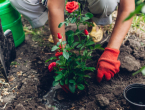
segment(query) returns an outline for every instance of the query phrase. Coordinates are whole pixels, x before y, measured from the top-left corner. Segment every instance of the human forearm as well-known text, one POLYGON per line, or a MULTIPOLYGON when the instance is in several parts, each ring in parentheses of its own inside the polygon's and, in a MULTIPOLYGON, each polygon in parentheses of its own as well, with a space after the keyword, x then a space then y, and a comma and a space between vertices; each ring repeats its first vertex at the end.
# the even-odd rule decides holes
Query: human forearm
POLYGON ((57 37, 56 39, 57 33, 59 33, 63 36, 63 40, 65 40, 65 26, 63 26, 60 28, 58 28, 58 25, 62 22, 64 21, 64 12, 65 0, 48 0, 47 7, 48 5, 49 14, 48 12, 49 22, 51 33, 53 35, 54 43, 56 44, 58 41, 57 37))
POLYGON ((119 49, 123 41, 123 40, 125 37, 130 27, 132 20, 131 18, 130 20, 123 23, 123 20, 128 16, 125 16, 129 14, 128 13, 122 12, 118 17, 116 22, 117 22, 114 27, 112 34, 107 47, 114 48, 115 49, 119 49))
POLYGON ((117 49, 119 49, 128 31, 131 25, 132 21, 132 19, 131 19, 127 21, 123 22, 124 20, 134 9, 135 8, 133 4, 131 8, 130 6, 130 8, 125 10, 124 8, 120 6, 118 10, 118 14, 117 18, 113 31, 109 42, 107 47, 117 49))
POLYGON ((102 79, 104 75, 106 79, 109 80, 113 77, 114 77, 115 74, 119 72, 120 64, 120 60, 119 62, 118 57, 120 52, 119 49, 121 45, 123 40, 127 33, 130 27, 132 20, 132 19, 129 20, 124 22, 124 20, 135 8, 135 1, 133 0, 120 0, 120 4, 118 10, 118 14, 117 18, 112 34, 109 42, 107 48, 106 46, 105 50, 101 56, 98 61, 97 68, 97 80, 99 83, 102 79))
POLYGON ((66 40, 65 37, 65 26, 63 26, 60 28, 58 28, 58 25, 62 22, 64 21, 64 10, 63 12, 59 10, 55 10, 53 11, 49 11, 49 22, 51 33, 53 36, 54 41, 55 45, 58 41, 58 39, 54 36, 57 36, 57 33, 60 33, 63 37, 63 41, 66 40))

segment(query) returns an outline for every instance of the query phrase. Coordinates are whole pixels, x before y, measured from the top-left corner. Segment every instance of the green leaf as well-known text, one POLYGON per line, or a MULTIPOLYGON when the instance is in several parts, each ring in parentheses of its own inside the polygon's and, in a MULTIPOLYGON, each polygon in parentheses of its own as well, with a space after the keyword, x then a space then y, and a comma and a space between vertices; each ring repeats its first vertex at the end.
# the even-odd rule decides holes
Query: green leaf
POLYGON ((64 48, 63 52, 63 56, 68 60, 69 58, 69 54, 64 48))
POLYGON ((65 47, 66 50, 69 50, 70 46, 68 43, 65 47))
POLYGON ((53 84, 51 85, 55 86, 59 84, 59 81, 53 81, 53 84))
POLYGON ((69 83, 74 83, 75 85, 75 80, 69 80, 69 83))
POLYGON ((85 16, 91 18, 93 17, 93 14, 91 13, 86 13, 85 16))
POLYGON ((71 19, 71 23, 75 23, 76 21, 76 17, 75 17, 71 19))
POLYGON ((93 71, 97 69, 93 67, 86 67, 85 70, 93 71))
POLYGON ((81 63, 77 61, 76 62, 79 66, 81 63))
POLYGON ((77 29, 75 33, 75 35, 78 35, 82 33, 84 31, 82 30, 77 29))
POLYGON ((57 42, 57 46, 61 45, 60 44, 60 42, 57 42))
POLYGON ((82 17, 81 21, 82 19, 82 23, 83 22, 90 19, 89 17, 82 17))
POLYGON ((98 47, 97 49, 104 50, 106 50, 102 47, 98 47))
POLYGON ((83 55, 86 56, 87 54, 87 50, 84 50, 83 55))
POLYGON ((84 78, 82 77, 78 77, 77 81, 75 82, 79 83, 82 83, 84 78))
POLYGON ((141 69, 137 71, 132 74, 133 76, 141 72, 141 69))
POLYGON ((141 70, 141 71, 144 77, 145 75, 145 65, 141 70))
POLYGON ((89 46, 95 44, 93 41, 91 41, 87 43, 86 46, 89 46))
POLYGON ((86 83, 88 87, 89 85, 85 80, 85 85, 86 83))
POLYGON ((91 53, 92 55, 92 51, 90 53, 89 51, 87 55, 88 57, 91 53))
POLYGON ((69 22, 65 22, 65 25, 68 26, 69 24, 69 22))
POLYGON ((64 20, 67 22, 70 20, 67 18, 64 20))
POLYGON ((85 77, 92 78, 88 75, 83 76, 85 77))
POLYGON ((87 23, 89 27, 93 27, 95 25, 91 22, 87 22, 87 23))
POLYGON ((72 47, 74 47, 80 43, 78 42, 76 42, 72 44, 72 47))
POLYGON ((74 41, 74 32, 71 30, 70 30, 66 32, 66 36, 68 36, 68 44, 71 46, 74 41))
POLYGON ((100 45, 102 44, 96 44, 94 48, 96 49, 102 46, 100 45))
POLYGON ((64 84, 63 80, 60 80, 60 85, 64 85, 64 84))
POLYGON ((74 40, 74 36, 68 36, 68 44, 71 46, 73 44, 74 40))
POLYGON ((67 37, 68 36, 73 36, 74 34, 75 33, 71 30, 70 30, 65 33, 67 37))
POLYGON ((83 45, 81 44, 80 44, 76 47, 79 48, 83 45))
POLYGON ((62 74, 60 74, 55 77, 55 81, 58 81, 63 77, 62 74))
POLYGON ((94 46, 92 46, 87 47, 91 50, 95 49, 92 47, 94 46))
POLYGON ((59 60, 57 60, 56 63, 60 65, 64 65, 62 64, 64 63, 59 60))
POLYGON ((68 22, 71 22, 72 18, 70 18, 69 17, 68 22))
POLYGON ((73 93, 75 93, 75 85, 71 83, 70 82, 69 87, 70 91, 73 93))
POLYGON ((61 22, 58 26, 58 28, 60 28, 67 22, 61 22))
POLYGON ((143 3, 138 6, 136 7, 138 8, 134 9, 136 10, 131 13, 130 14, 124 21, 126 21, 132 18, 135 14, 139 13, 144 5, 144 3, 143 3))
POLYGON ((66 79, 65 82, 66 86, 68 83, 68 79, 66 79))
POLYGON ((65 59, 63 56, 59 56, 59 62, 60 60, 59 64, 60 63, 59 65, 65 65, 66 60, 65 59))
POLYGON ((83 46, 79 49, 81 50, 86 46, 83 46))
POLYGON ((64 74, 60 71, 56 71, 55 73, 60 74, 64 74))
POLYGON ((93 57, 91 56, 87 56, 87 60, 88 59, 92 61, 94 60, 90 59, 93 57))
POLYGON ((66 44, 66 41, 64 41, 63 40, 62 45, 66 44))
POLYGON ((65 69, 67 67, 63 66, 60 66, 60 68, 65 69))
POLYGON ((83 84, 79 84, 78 86, 77 84, 78 89, 80 90, 84 90, 85 88, 83 84))
POLYGON ((54 51, 58 49, 59 47, 55 45, 56 46, 53 46, 51 51, 54 51))
POLYGON ((55 57, 51 57, 51 58, 45 61, 45 63, 46 63, 51 60, 58 59, 55 57))

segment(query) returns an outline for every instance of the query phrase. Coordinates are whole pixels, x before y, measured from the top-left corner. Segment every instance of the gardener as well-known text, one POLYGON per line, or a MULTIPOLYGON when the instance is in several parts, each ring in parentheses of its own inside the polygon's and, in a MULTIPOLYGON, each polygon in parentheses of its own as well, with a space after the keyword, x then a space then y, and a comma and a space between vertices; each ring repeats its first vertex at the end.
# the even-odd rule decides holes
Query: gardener
MULTIPOLYGON (((116 22, 109 42, 104 52, 98 61, 97 68, 97 80, 99 83, 102 79, 104 75, 106 79, 106 80, 110 80, 114 75, 115 74, 119 72, 120 62, 119 60, 118 62, 119 49, 131 25, 132 19, 129 20, 125 22, 122 21, 135 9, 135 0, 87 0, 88 4, 88 8, 90 12, 94 14, 95 17, 92 20, 98 25, 104 25, 111 24, 112 22, 111 14, 116 8, 118 5, 118 13, 116 22)), ((60 34, 65 35, 65 27, 63 26, 60 28, 58 28, 59 23, 63 22, 64 20, 64 14, 65 0, 10 0, 12 5, 30 22, 33 28, 37 28, 38 27, 43 26, 48 19, 49 17, 49 22, 50 28, 52 35, 57 37, 57 33, 62 33, 60 34)), ((103 31, 96 26, 95 25, 96 32, 95 34, 91 33, 90 34, 90 35, 96 43, 102 36, 103 31)), ((54 37, 53 38, 55 44, 59 41, 54 37)), ((76 4, 74 4, 74 7, 69 8, 73 10, 76 4)), ((64 36, 63 40, 66 40, 64 36)))

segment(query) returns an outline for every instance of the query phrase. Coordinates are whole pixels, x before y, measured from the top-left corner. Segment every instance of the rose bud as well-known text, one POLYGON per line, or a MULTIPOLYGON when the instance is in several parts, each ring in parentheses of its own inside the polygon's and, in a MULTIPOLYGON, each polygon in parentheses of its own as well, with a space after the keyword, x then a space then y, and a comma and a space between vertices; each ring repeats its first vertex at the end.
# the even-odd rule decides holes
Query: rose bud
POLYGON ((90 34, 89 33, 85 28, 84 33, 86 35, 90 34))
POLYGON ((57 35, 58 39, 62 39, 62 37, 60 33, 57 33, 57 35))

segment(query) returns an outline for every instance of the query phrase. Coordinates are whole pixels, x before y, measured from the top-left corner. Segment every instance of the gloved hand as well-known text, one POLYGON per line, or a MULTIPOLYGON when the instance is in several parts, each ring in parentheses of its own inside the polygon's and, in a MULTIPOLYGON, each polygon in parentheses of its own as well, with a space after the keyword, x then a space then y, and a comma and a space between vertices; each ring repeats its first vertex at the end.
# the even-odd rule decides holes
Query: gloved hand
POLYGON ((103 77, 104 75, 106 80, 110 80, 112 76, 113 77, 115 76, 113 75, 119 72, 120 62, 121 61, 117 60, 120 52, 119 50, 110 48, 106 47, 108 48, 105 48, 105 49, 104 53, 103 53, 98 61, 97 68, 96 68, 98 72, 97 73, 97 81, 100 82, 101 82, 101 81, 103 77))

